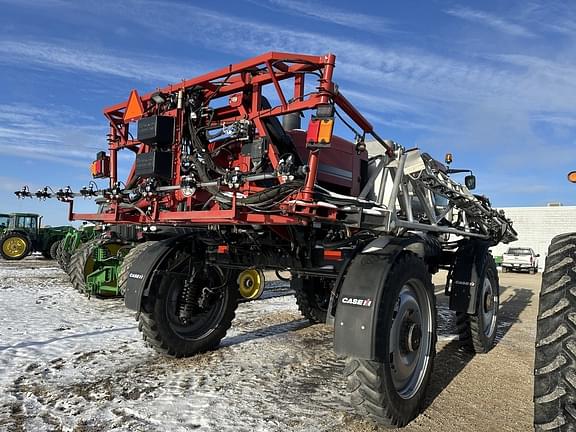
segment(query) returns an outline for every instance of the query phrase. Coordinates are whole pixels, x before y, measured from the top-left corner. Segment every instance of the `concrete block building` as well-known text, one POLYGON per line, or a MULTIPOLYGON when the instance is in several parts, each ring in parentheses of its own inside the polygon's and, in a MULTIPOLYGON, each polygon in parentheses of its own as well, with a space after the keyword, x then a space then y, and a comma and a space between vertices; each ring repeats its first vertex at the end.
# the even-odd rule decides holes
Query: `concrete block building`
POLYGON ((570 232, 576 232, 576 206, 550 205, 545 207, 518 207, 502 208, 505 212, 507 217, 513 221, 513 225, 518 233, 518 241, 507 245, 501 244, 491 249, 494 256, 502 255, 509 247, 528 247, 533 249, 535 253, 540 254, 539 263, 540 269, 544 268, 545 259, 548 247, 552 238, 559 234, 570 232))

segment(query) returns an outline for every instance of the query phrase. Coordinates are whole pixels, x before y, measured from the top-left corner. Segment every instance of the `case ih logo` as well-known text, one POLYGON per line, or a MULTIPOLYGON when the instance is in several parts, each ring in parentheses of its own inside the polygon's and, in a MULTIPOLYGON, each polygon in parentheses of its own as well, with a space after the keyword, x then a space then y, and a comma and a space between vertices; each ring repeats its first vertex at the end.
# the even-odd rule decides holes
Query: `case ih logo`
POLYGON ((144 276, 143 274, 133 273, 129 273, 129 278, 137 279, 141 280, 145 277, 144 276))
POLYGON ((360 306, 365 307, 371 307, 372 303, 372 299, 363 298, 343 297, 341 301, 344 304, 360 306))
POLYGON ((454 284, 454 285, 458 285, 474 287, 475 286, 475 282, 469 281, 456 281, 455 279, 454 284))

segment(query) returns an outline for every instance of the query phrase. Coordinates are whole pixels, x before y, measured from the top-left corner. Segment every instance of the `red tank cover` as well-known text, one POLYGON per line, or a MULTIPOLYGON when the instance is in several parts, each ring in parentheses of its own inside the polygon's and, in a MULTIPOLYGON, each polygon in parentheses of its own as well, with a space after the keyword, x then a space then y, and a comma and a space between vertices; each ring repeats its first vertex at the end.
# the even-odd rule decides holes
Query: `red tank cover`
MULTIPOLYGON (((338 193, 354 196, 358 196, 361 190, 362 185, 366 181, 368 157, 366 152, 356 155, 355 145, 351 142, 333 134, 329 148, 321 150, 321 159, 317 179, 317 183, 321 186, 338 193)), ((307 160, 309 151, 306 145, 306 131, 298 129, 287 131, 290 136, 302 160, 307 160)))

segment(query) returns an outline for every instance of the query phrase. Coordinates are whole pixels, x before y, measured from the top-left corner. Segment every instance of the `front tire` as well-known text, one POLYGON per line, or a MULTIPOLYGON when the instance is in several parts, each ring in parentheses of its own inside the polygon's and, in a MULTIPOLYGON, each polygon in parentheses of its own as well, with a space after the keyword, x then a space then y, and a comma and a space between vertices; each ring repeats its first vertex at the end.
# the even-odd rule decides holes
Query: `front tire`
POLYGON ((160 273, 158 284, 158 290, 153 296, 146 299, 144 310, 138 316, 139 328, 146 343, 158 352, 171 357, 186 357, 217 348, 221 340, 229 329, 234 318, 237 305, 238 289, 236 280, 219 267, 205 263, 193 262, 193 278, 172 277, 173 272, 179 271, 183 272, 188 271, 191 260, 184 260, 180 258, 171 260, 169 264, 170 273, 160 273))
POLYGON ((477 311, 475 315, 469 315, 464 312, 457 312, 456 317, 457 329, 461 346, 466 350, 473 353, 487 353, 493 347, 496 335, 498 320, 499 296, 499 282, 497 270, 493 257, 488 253, 486 260, 484 277, 482 279, 482 285, 477 292, 477 311))
POLYGON ((534 426, 537 431, 549 430, 568 431, 576 429, 576 406, 574 402, 576 398, 576 273, 574 266, 576 259, 576 232, 555 237, 550 244, 542 277, 537 324, 537 331, 535 349, 534 382, 534 426))
POLYGON ((436 332, 436 316, 434 290, 428 270, 424 262, 414 254, 404 253, 393 266, 383 288, 384 290, 378 312, 378 333, 376 337, 386 350, 384 358, 377 360, 368 360, 351 357, 347 358, 344 372, 352 406, 363 416, 368 417, 377 423, 390 427, 402 427, 415 418, 421 411, 435 356, 436 332))

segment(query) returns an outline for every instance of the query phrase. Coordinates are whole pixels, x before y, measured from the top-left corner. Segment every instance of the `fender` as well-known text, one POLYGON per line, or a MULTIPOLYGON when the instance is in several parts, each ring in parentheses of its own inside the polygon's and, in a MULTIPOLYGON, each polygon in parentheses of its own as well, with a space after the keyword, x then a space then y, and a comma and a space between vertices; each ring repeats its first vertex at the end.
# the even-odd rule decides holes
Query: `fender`
POLYGON ((3 236, 15 233, 24 236, 30 240, 30 236, 28 231, 19 228, 16 228, 12 229, 8 229, 1 235, 3 236))
POLYGON ((455 254, 454 266, 448 283, 449 287, 448 293, 450 297, 449 306, 450 309, 458 312, 465 312, 469 314, 476 314, 477 298, 478 287, 482 286, 486 269, 486 257, 491 243, 487 241, 477 240, 470 240, 458 248, 455 254))
POLYGON ((175 237, 160 241, 144 251, 133 264, 130 268, 124 298, 125 306, 129 309, 140 312, 142 305, 142 298, 147 296, 150 292, 153 278, 156 270, 164 261, 174 249, 185 243, 191 242, 192 236, 189 234, 175 237))
POLYGON ((373 241, 365 247, 363 251, 354 258, 350 264, 339 294, 335 318, 334 349, 337 355, 349 355, 359 358, 371 360, 382 358, 384 347, 378 346, 377 329, 377 321, 379 306, 382 301, 390 301, 382 297, 383 288, 391 268, 401 252, 405 250, 410 250, 424 258, 432 257, 440 251, 424 238, 419 236, 411 237, 381 237, 373 241))

